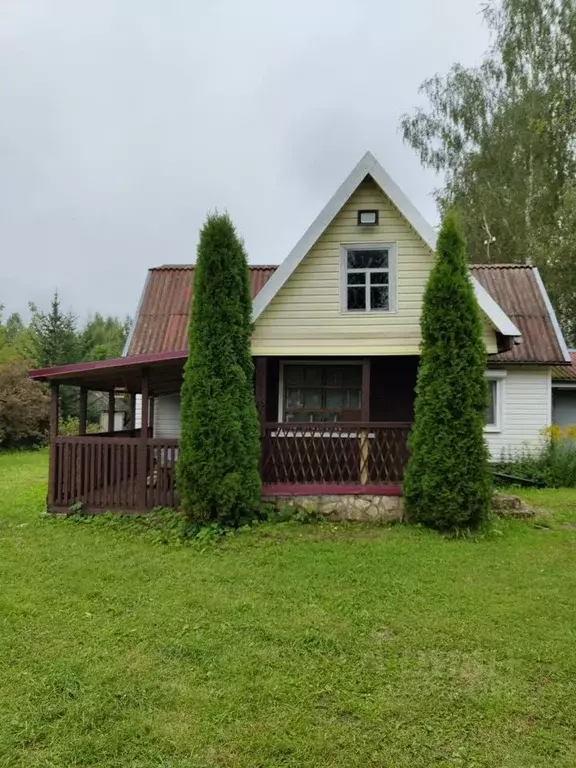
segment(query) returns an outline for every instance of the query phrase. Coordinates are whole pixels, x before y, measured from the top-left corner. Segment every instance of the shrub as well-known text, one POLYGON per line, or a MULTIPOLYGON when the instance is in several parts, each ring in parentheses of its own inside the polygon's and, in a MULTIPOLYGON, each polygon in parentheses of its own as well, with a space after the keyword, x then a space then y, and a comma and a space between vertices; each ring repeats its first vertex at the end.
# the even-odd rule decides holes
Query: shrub
POLYGON ((404 482, 404 497, 411 520, 442 530, 477 527, 489 514, 491 497, 491 478, 483 432, 487 394, 485 378, 486 355, 480 314, 467 268, 464 240, 454 213, 450 211, 445 218, 438 238, 437 257, 426 287, 421 322, 422 335, 421 356, 417 382, 414 426, 410 441, 411 453, 404 482))
POLYGON ((20 358, 0 365, 0 447, 8 448, 34 447, 42 444, 46 441, 49 427, 49 418, 50 398, 45 386, 28 378, 29 364, 20 358))
MULTIPOLYGON (((79 434, 79 417, 75 416, 71 416, 67 418, 60 419, 59 424, 59 434, 62 435, 74 436, 79 434)), ((99 424, 89 422, 87 425, 86 430, 88 434, 96 434, 100 432, 99 424)))
POLYGON ((178 466, 178 488, 183 508, 190 522, 201 525, 213 523, 237 525, 256 516, 260 502, 259 453, 259 427, 253 389, 253 366, 251 354, 251 317, 252 307, 248 267, 245 251, 228 216, 210 215, 202 228, 194 277, 194 294, 189 331, 189 356, 186 364, 181 394, 181 436, 178 466))
POLYGON ((572 425, 564 429, 554 426, 544 431, 545 442, 541 450, 531 451, 522 451, 502 457, 501 463, 495 467, 496 470, 520 478, 530 480, 551 488, 568 487, 576 487, 576 426, 572 425))

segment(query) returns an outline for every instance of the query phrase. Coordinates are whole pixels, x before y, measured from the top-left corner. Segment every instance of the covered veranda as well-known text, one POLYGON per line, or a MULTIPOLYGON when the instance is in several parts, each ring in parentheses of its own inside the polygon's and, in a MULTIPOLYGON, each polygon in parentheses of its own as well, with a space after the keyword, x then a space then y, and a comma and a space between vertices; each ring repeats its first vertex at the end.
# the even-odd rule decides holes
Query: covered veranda
POLYGON ((47 505, 50 512, 66 512, 75 507, 84 511, 119 510, 129 512, 141 512, 157 507, 173 507, 177 505, 174 471, 178 450, 178 439, 156 438, 153 431, 155 398, 179 392, 187 353, 183 351, 135 356, 102 361, 82 363, 32 371, 31 378, 49 383, 51 391, 49 479, 47 505), (59 435, 59 391, 63 385, 79 388, 79 435, 59 435), (88 394, 92 391, 109 393, 108 432, 87 435, 88 394), (117 391, 126 392, 130 398, 130 417, 126 429, 114 430, 114 402, 117 391), (142 398, 137 408, 137 395, 142 398))
MULTIPOLYGON (((35 370, 30 375, 34 379, 51 385, 50 456, 47 507, 51 512, 69 512, 71 508, 82 512, 117 511, 136 513, 159 507, 178 507, 175 471, 179 446, 178 436, 158 430, 159 436, 154 433, 155 409, 160 413, 160 398, 180 392, 187 352, 183 350, 135 356, 35 370), (59 396, 62 385, 79 388, 79 426, 78 435, 59 435, 59 396), (92 391, 109 393, 109 431, 87 435, 88 394, 92 391), (130 397, 130 419, 124 430, 114 431, 114 398, 121 391, 130 397)), ((417 358, 366 358, 354 360, 354 382, 349 381, 346 391, 354 402, 348 411, 335 415, 333 407, 309 416, 278 411, 279 397, 295 395, 291 388, 284 390, 281 374, 295 365, 272 357, 255 357, 254 395, 261 428, 260 470, 264 495, 398 494, 408 454, 407 439, 411 424, 417 358)), ((329 397, 332 403, 343 396, 340 386, 326 384, 325 391, 315 392, 303 385, 305 390, 315 396, 329 397)), ((318 366, 299 359, 298 366, 314 373, 318 366)), ((327 371, 338 378, 340 365, 327 363, 327 371)))

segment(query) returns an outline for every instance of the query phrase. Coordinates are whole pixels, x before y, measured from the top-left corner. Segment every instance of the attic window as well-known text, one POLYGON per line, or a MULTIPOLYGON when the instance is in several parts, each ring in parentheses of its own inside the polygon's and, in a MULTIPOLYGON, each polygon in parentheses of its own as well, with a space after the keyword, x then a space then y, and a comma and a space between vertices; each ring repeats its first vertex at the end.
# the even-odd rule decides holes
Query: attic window
POLYGON ((342 246, 342 310, 353 312, 389 312, 395 310, 395 287, 396 283, 395 266, 395 248, 391 245, 362 244, 342 246))

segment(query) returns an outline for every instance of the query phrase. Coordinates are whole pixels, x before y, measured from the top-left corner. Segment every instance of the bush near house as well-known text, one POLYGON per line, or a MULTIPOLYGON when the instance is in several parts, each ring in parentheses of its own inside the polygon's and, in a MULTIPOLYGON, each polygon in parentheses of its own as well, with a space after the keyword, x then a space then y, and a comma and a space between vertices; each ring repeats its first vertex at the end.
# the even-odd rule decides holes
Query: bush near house
POLYGON ((182 505, 190 521, 199 524, 213 522, 237 524, 254 516, 260 502, 259 451, 259 428, 253 390, 253 365, 251 355, 251 299, 246 254, 229 216, 210 215, 201 232, 194 282, 194 293, 189 332, 189 356, 186 364, 181 395, 181 436, 178 466, 178 489, 182 505))
POLYGON ((569 488, 576 487, 576 424, 565 428, 554 425, 544 431, 546 441, 541 450, 531 452, 525 451, 502 457, 501 463, 497 466, 496 470, 516 477, 534 481, 546 487, 553 488, 569 488))
POLYGON ((50 398, 45 386, 28 378, 29 364, 20 358, 0 365, 0 448, 7 449, 41 446, 46 440, 49 426, 49 412, 50 398))
POLYGON ((421 358, 418 376, 414 427, 410 442, 411 455, 404 480, 404 493, 407 509, 412 520, 442 530, 464 527, 476 527, 490 514, 491 484, 487 450, 483 432, 487 395, 485 377, 486 356, 480 313, 468 273, 464 240, 455 212, 449 212, 443 222, 438 241, 436 263, 430 274, 425 293, 421 320, 422 336, 421 358))

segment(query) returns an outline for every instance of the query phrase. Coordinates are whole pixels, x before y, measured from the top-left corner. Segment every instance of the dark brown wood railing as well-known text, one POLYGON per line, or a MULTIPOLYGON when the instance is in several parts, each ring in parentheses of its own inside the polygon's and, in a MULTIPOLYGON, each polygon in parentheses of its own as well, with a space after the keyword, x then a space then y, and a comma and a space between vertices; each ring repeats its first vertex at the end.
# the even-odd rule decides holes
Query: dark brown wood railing
POLYGON ((407 439, 411 425, 407 423, 393 423, 385 422, 369 423, 327 422, 323 423, 265 423, 262 440, 261 471, 263 483, 269 485, 300 484, 323 485, 377 485, 401 482, 408 457, 407 439))
POLYGON ((174 469, 178 452, 178 439, 147 439, 145 450, 146 456, 145 473, 139 472, 142 441, 137 437, 111 437, 96 435, 83 436, 58 436, 52 442, 50 454, 49 509, 67 509, 79 503, 82 510, 101 510, 142 511, 158 506, 177 507, 174 478, 174 469))
MULTIPOLYGON (((178 501, 175 483, 175 467, 177 462, 179 441, 175 439, 147 438, 144 445, 142 437, 88 435, 84 436, 58 436, 51 441, 48 509, 66 511, 78 504, 81 511, 99 511, 116 510, 129 512, 142 511, 156 507, 178 507, 178 501)), ((272 423, 264 425, 261 456, 261 474, 264 485, 380 485, 401 482, 408 457, 407 440, 411 424, 405 423, 340 423, 272 423)))

